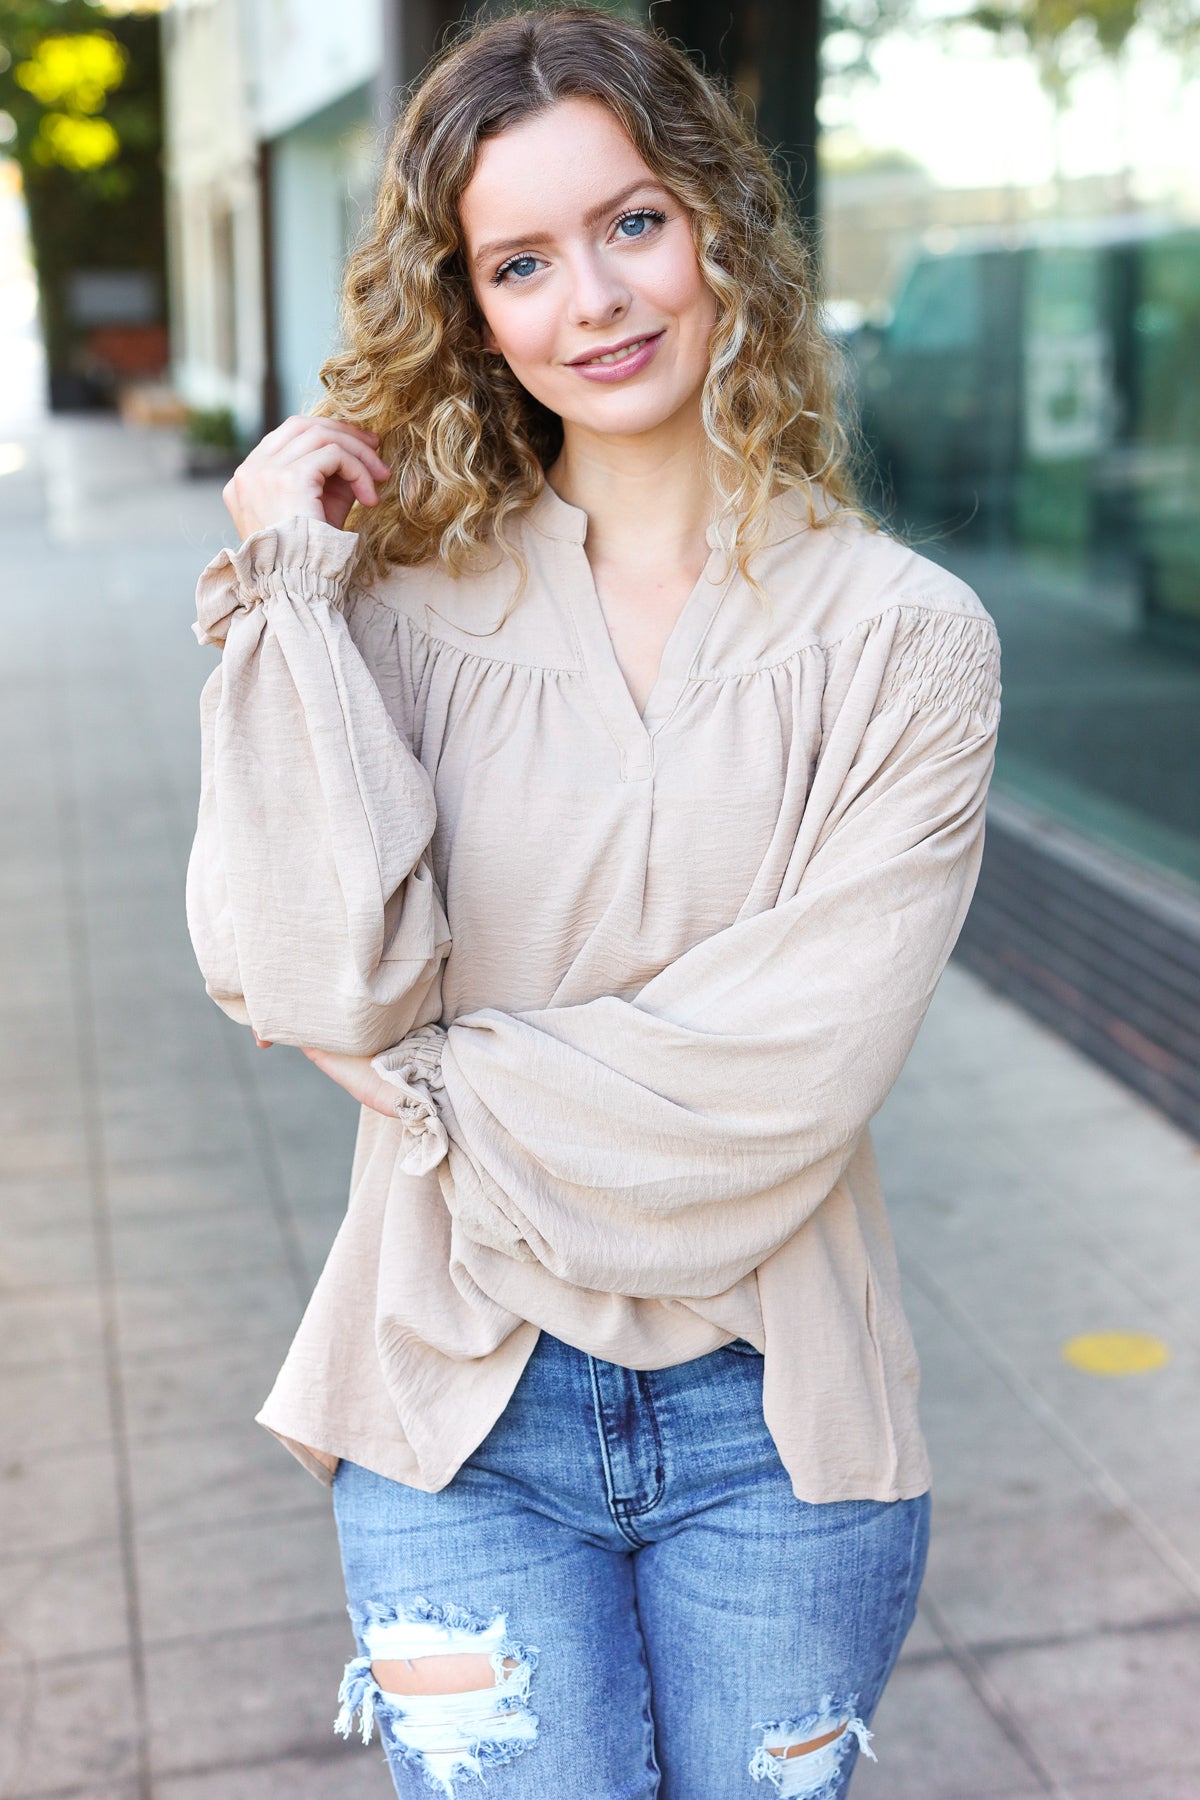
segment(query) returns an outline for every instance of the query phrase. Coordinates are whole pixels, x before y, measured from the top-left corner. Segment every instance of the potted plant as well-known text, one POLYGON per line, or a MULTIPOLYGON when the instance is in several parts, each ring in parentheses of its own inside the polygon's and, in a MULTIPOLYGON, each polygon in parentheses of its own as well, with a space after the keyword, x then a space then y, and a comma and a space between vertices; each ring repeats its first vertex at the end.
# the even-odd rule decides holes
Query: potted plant
POLYGON ((241 460, 242 449, 234 413, 227 407, 189 409, 184 422, 185 469, 190 476, 230 476, 241 460))

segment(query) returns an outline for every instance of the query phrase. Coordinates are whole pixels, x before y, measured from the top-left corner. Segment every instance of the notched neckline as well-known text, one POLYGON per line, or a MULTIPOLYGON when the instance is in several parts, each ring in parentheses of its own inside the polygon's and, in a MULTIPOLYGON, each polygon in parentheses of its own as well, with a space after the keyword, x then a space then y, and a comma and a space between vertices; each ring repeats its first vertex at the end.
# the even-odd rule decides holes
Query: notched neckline
POLYGON ((725 556, 720 546, 712 547, 704 568, 685 600, 664 645, 656 678, 641 713, 616 656, 582 537, 564 545, 565 589, 588 684, 619 755, 621 781, 639 781, 653 778, 655 738, 674 714, 710 627, 737 573, 731 567, 717 580, 713 569, 725 556))

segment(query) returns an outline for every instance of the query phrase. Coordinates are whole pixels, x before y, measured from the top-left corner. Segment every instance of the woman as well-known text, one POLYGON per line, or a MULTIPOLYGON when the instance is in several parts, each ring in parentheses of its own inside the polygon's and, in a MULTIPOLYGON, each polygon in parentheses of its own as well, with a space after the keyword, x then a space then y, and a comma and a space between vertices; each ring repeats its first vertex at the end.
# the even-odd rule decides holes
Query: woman
POLYGON ((261 1419, 332 1491, 358 1655, 345 1671, 339 1728, 380 1729, 397 1791, 578 1800, 729 1800, 763 1782, 783 1796, 842 1796, 914 1612, 927 1543, 929 1473, 916 1414, 917 1369, 867 1125, 901 1069, 968 906, 978 869, 1000 694, 995 627, 967 587, 865 522, 853 507, 807 266, 769 163, 730 103, 661 37, 599 13, 563 8, 477 27, 434 66, 396 128, 374 223, 345 278, 345 350, 326 365, 323 416, 290 419, 251 453, 225 493, 243 543, 213 561, 200 582, 198 636, 225 649, 205 692, 203 798, 189 878, 189 923, 210 994, 260 1040, 295 1044, 363 1105, 347 1217, 261 1419))

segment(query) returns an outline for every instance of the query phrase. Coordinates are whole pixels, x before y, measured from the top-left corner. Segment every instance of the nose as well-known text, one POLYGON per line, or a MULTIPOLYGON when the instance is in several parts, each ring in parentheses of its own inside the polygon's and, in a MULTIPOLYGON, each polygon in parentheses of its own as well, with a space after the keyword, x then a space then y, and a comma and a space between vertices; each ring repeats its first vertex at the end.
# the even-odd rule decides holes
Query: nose
POLYGON ((571 279, 569 309, 571 323, 578 327, 601 326, 621 317, 628 309, 632 298, 630 290, 617 271, 602 255, 590 250, 572 259, 570 266, 571 279))

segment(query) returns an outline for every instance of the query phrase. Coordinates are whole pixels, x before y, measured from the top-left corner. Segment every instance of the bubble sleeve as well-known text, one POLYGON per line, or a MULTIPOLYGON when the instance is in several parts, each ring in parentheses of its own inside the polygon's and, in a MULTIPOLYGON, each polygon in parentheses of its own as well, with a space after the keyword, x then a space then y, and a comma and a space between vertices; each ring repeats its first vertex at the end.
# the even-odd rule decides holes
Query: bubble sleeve
POLYGON ((346 622, 358 536, 297 516, 260 532, 214 558, 199 579, 195 633, 200 642, 224 648, 201 696, 201 797, 187 877, 187 924, 208 992, 223 1010, 270 1041, 371 1056, 441 1015, 440 974, 449 946, 449 929, 426 856, 436 819, 431 782, 400 733, 346 622))

